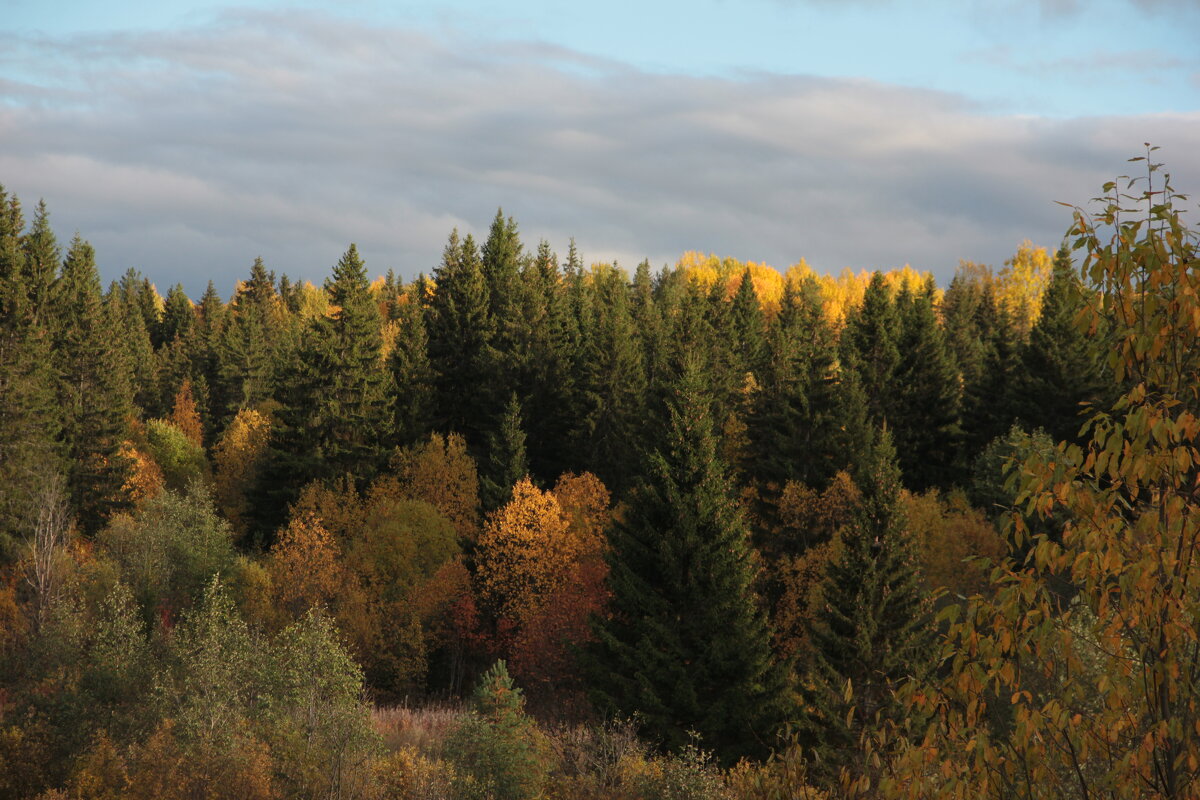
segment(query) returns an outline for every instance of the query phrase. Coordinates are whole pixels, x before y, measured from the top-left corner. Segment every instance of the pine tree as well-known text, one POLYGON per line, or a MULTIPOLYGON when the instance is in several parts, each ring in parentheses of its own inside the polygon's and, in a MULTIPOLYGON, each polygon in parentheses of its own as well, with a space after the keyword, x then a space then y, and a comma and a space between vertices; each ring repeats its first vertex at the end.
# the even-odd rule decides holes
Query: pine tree
POLYGON ((279 425, 274 428, 270 457, 259 484, 264 496, 257 518, 263 530, 277 524, 303 485, 315 480, 327 480, 349 476, 361 487, 374 476, 385 460, 392 419, 390 377, 382 362, 382 319, 370 292, 365 267, 353 243, 335 266, 325 288, 335 313, 314 319, 279 393, 279 425))
POLYGON ((130 475, 131 465, 122 453, 130 407, 130 389, 118 364, 117 346, 106 323, 99 279, 92 246, 76 236, 71 244, 56 291, 55 308, 62 321, 56 326, 55 349, 59 407, 63 415, 63 439, 68 462, 68 490, 83 530, 96 531, 111 513, 123 506, 122 488, 130 475))
POLYGON ((809 280, 798 289, 786 286, 780 309, 770 328, 765 355, 747 424, 751 455, 748 471, 770 499, 789 481, 798 481, 814 488, 821 488, 841 469, 845 469, 861 432, 862 422, 853 418, 851 402, 862 398, 857 391, 848 391, 847 376, 838 373, 834 333, 825 319, 815 281, 809 280))
POLYGON ((640 460, 638 444, 646 419, 644 402, 646 391, 644 365, 630 311, 629 293, 625 274, 615 267, 603 267, 592 272, 582 329, 582 352, 577 364, 577 378, 580 425, 576 447, 585 460, 583 467, 599 476, 606 485, 620 491, 628 487, 640 460))
POLYGON ((426 325, 427 310, 425 306, 426 284, 422 275, 405 293, 405 299, 393 305, 393 311, 398 327, 395 345, 389 358, 389 367, 395 392, 394 412, 394 437, 397 445, 407 447, 425 440, 429 434, 435 412, 434 405, 434 384, 435 376, 429 357, 429 343, 426 325))
POLYGON ((434 274, 435 291, 427 321, 430 361, 435 374, 435 427, 445 432, 457 432, 464 435, 472 446, 479 447, 486 441, 486 424, 496 412, 489 393, 479 389, 494 361, 492 350, 493 322, 490 312, 488 284, 483 274, 476 245, 469 234, 461 241, 454 230, 444 250, 442 261, 434 274))
MULTIPOLYGON (((55 405, 50 340, 44 321, 38 319, 36 303, 42 302, 43 275, 34 283, 27 265, 28 248, 24 246, 24 222, 19 201, 14 195, 11 199, 0 185, 0 548, 7 548, 11 536, 26 527, 26 518, 35 496, 45 478, 58 472, 60 455, 56 441, 60 423, 55 405)), ((52 241, 52 233, 42 237, 52 241)))
POLYGON ((821 589, 822 604, 812 623, 808 669, 802 683, 807 708, 801 727, 804 737, 816 753, 813 768, 827 778, 836 776, 840 767, 856 768, 856 750, 861 732, 890 721, 900 722, 903 713, 893 693, 899 685, 923 669, 933 643, 928 604, 921 582, 914 545, 900 502, 900 475, 890 434, 884 427, 862 458, 854 474, 862 495, 852 526, 842 533, 841 554, 829 564, 821 589))
POLYGON ((900 323, 894 301, 881 273, 875 271, 865 292, 862 306, 848 314, 841 340, 841 355, 843 363, 857 372, 863 390, 867 398, 870 415, 875 425, 890 419, 893 411, 894 382, 901 358, 898 346, 900 323))
POLYGON ((894 425, 896 444, 905 485, 917 492, 934 487, 945 488, 953 483, 960 430, 960 377, 938 322, 934 306, 934 286, 931 279, 924 290, 916 295, 903 291, 897 301, 900 319, 899 351, 905 354, 896 372, 893 390, 895 410, 889 424, 894 425))
POLYGON ((513 486, 522 478, 528 476, 529 470, 525 444, 526 436, 522 429, 522 417, 520 401, 514 393, 505 407, 494 433, 491 437, 487 454, 480 477, 480 491, 483 508, 487 512, 497 509, 510 499, 513 486))
POLYGON ((1031 332, 1029 341, 1021 350, 1022 367, 1016 397, 1021 418, 1029 427, 1042 427, 1056 441, 1074 441, 1078 436, 1082 421, 1082 403, 1095 403, 1103 399, 1108 389, 1111 393, 1111 379, 1106 380, 1098 336, 1089 336, 1075 321, 1085 301, 1082 284, 1074 271, 1069 250, 1064 246, 1056 253, 1049 285, 1044 295, 1040 315, 1031 332))
POLYGON ((784 672, 771 659, 768 630, 749 589, 755 565, 747 528, 717 450, 710 405, 697 364, 689 358, 670 403, 669 424, 657 448, 647 460, 646 476, 632 496, 627 516, 613 528, 609 558, 612 617, 596 622, 597 638, 590 669, 594 698, 602 709, 627 715, 637 714, 647 734, 673 749, 688 743, 690 730, 700 733, 703 746, 714 748, 729 763, 744 755, 762 753, 788 708, 784 672))

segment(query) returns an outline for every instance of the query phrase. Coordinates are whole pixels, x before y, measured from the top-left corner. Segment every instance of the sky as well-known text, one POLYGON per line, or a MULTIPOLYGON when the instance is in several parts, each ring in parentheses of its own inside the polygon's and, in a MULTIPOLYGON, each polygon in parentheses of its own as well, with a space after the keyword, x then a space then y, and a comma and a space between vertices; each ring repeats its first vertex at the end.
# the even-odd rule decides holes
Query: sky
POLYGON ((195 299, 210 277, 226 297, 259 255, 275 272, 320 283, 352 241, 372 274, 433 272, 451 229, 484 237, 497 208, 514 217, 530 250, 543 238, 562 254, 573 236, 585 260, 663 266, 691 249, 785 268, 802 258, 820 272, 914 266, 947 284, 961 258, 1001 266, 1025 239, 1054 249, 1071 223, 1071 211, 1055 201, 1084 205, 1152 141, 1179 191, 1200 192, 1200 0, 688 0, 445 2, 156 0, 0 0, 0 185, 30 208, 43 197, 60 240, 77 233, 93 243, 106 282, 134 266, 165 290, 178 281, 195 299))

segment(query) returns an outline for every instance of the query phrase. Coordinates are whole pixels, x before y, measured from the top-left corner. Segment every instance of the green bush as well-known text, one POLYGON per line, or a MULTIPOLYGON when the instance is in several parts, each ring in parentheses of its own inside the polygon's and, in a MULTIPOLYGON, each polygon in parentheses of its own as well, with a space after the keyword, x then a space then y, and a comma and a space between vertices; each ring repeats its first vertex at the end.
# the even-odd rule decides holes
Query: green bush
POLYGON ((503 661, 498 661, 481 679, 473 695, 471 711, 448 737, 446 744, 447 756, 463 780, 457 783, 455 794, 463 800, 490 798, 497 800, 522 800, 539 796, 547 776, 547 762, 537 726, 524 714, 522 692, 514 686, 503 661))

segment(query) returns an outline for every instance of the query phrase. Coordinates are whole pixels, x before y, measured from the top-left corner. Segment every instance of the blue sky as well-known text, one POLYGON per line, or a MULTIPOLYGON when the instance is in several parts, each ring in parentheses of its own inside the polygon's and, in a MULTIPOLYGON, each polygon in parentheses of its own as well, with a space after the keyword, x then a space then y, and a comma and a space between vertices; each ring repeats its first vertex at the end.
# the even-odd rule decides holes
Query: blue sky
POLYGON ((358 241, 375 273, 392 267, 407 277, 434 267, 449 228, 483 231, 498 205, 516 217, 530 246, 543 236, 562 252, 573 235, 589 258, 664 263, 691 248, 786 266, 804 257, 818 269, 892 267, 908 262, 947 281, 960 257, 999 264, 1025 238, 1054 247, 1070 219, 1053 201, 1085 202, 1146 139, 1159 143, 1181 189, 1200 190, 1200 0, 1015 0, 899 3, 882 0, 695 0, 688 2, 452 2, 230 3, 169 0, 152 3, 0 0, 0 182, 30 203, 43 196, 64 239, 76 230, 95 243, 106 278, 135 265, 162 286, 180 280, 195 294, 203 272, 228 290, 258 254, 280 272, 320 280, 350 240, 358 241))

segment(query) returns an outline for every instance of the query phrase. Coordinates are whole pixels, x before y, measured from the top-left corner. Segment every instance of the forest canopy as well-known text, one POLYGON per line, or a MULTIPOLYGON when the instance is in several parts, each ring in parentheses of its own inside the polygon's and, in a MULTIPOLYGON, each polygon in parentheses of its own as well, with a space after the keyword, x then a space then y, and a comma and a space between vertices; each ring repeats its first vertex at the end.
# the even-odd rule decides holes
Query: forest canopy
POLYGON ((103 289, 93 249, 81 236, 60 243, 43 203, 30 214, 0 187, 0 797, 629 797, 1194 797, 1200 765, 1198 498, 1200 451, 1198 236, 1182 219, 1184 202, 1147 151, 1141 176, 1108 183, 1053 253, 1024 242, 1001 268, 964 261, 947 287, 914 270, 818 276, 802 261, 788 271, 688 252, 674 267, 625 269, 523 242, 516 221, 499 210, 482 242, 453 230, 431 275, 375 279, 351 243, 320 288, 275 274, 260 257, 226 299, 211 282, 198 301, 132 270, 103 289))

